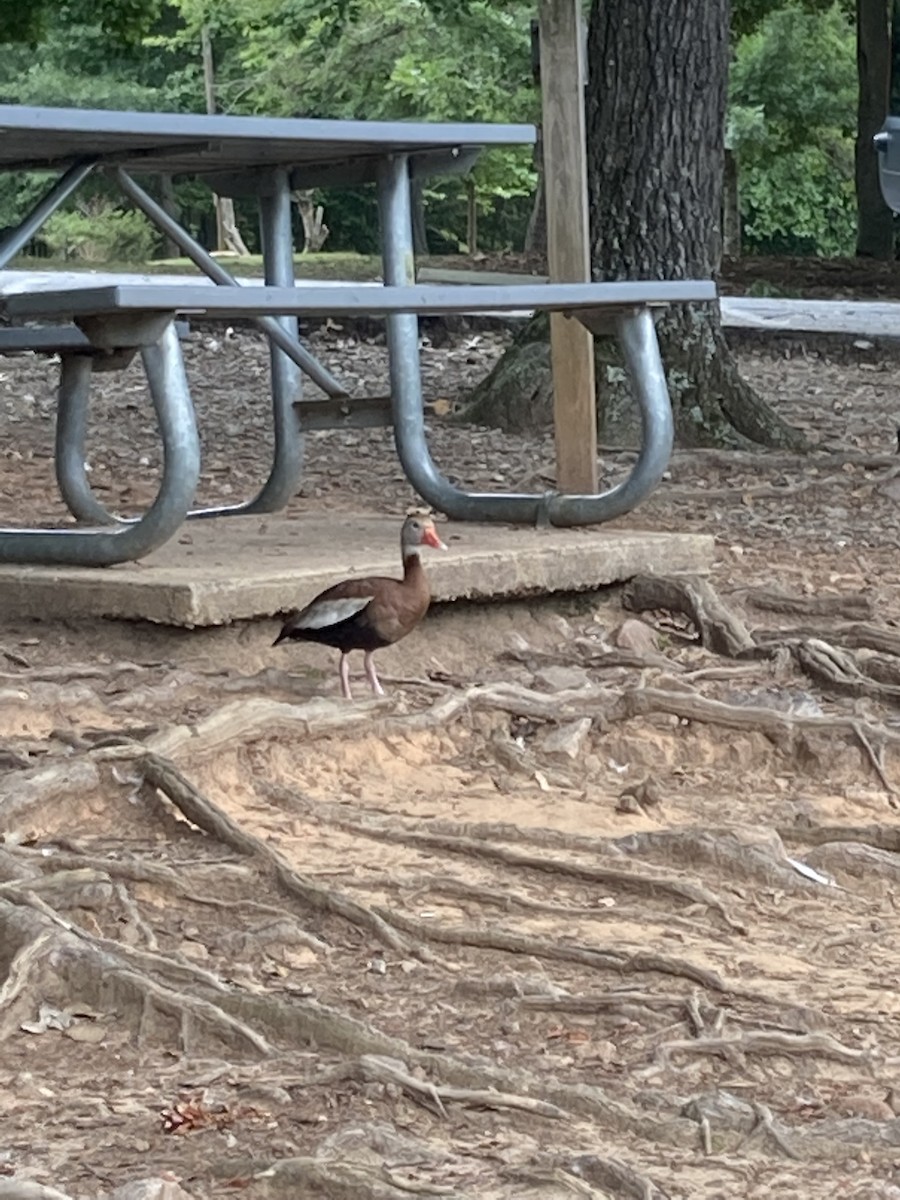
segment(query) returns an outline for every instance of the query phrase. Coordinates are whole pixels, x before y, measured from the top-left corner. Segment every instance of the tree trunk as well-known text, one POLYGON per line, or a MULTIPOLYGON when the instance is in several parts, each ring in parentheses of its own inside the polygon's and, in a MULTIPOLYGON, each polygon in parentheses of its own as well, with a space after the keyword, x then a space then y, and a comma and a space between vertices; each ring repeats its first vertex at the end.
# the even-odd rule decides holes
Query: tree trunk
MULTIPOLYGON (((240 255, 249 254, 236 223, 233 200, 229 198, 213 195, 216 218, 216 250, 220 252, 230 252, 240 255)), ((211 116, 217 112, 217 106, 214 59, 210 27, 204 24, 201 28, 201 50, 203 70, 206 110, 211 116)))
POLYGON ((883 123, 888 110, 888 98, 890 83, 890 33, 889 0, 857 0, 857 63, 859 87, 855 157, 855 173, 858 220, 856 253, 860 256, 889 260, 893 257, 893 216, 882 197, 878 177, 878 165, 872 139, 883 123))
MULTIPOLYGON (((593 276, 599 280, 708 278, 717 274, 722 250, 722 200, 730 6, 728 0, 593 0, 588 39, 587 123, 593 276)), ((796 448, 804 445, 803 435, 789 427, 741 378, 721 328, 718 305, 674 306, 665 312, 657 324, 679 441, 689 445, 735 445, 747 440, 773 446, 796 448)), ((638 428, 616 345, 612 339, 596 338, 599 425, 603 440, 634 443, 638 428)), ((502 362, 475 393, 472 413, 489 419, 492 389, 515 374, 512 364, 502 362)), ((511 352, 514 356, 526 347, 530 358, 527 379, 530 394, 536 395, 534 343, 523 335, 511 352)), ((496 401, 509 412, 508 393, 496 401)))
POLYGON ((542 128, 538 128, 534 162, 537 172, 537 183, 525 237, 524 250, 528 253, 545 256, 547 249, 547 231, 543 163, 542 128))
POLYGON ((311 189, 298 191, 293 193, 293 199, 297 204, 304 234, 303 253, 316 253, 321 250, 330 232, 328 227, 324 222, 324 209, 322 205, 315 205, 315 192, 311 189))
POLYGON ((468 255, 475 255, 478 251, 478 222, 477 193, 474 181, 470 175, 465 181, 467 201, 467 227, 466 242, 468 255))
POLYGON ((414 254, 419 255, 427 255, 429 251, 425 216, 424 185, 421 179, 413 178, 410 183, 410 197, 412 217, 414 254))
POLYGON ((726 256, 739 259, 742 250, 741 239, 740 193, 739 184, 739 165, 738 158, 734 151, 725 148, 723 213, 723 251, 726 256))
MULTIPOLYGON (((165 212, 176 221, 180 221, 181 217, 180 208, 173 179, 170 174, 162 174, 160 178, 160 203, 165 212)), ((166 236, 163 243, 165 258, 176 258, 182 255, 182 250, 172 239, 166 236)))

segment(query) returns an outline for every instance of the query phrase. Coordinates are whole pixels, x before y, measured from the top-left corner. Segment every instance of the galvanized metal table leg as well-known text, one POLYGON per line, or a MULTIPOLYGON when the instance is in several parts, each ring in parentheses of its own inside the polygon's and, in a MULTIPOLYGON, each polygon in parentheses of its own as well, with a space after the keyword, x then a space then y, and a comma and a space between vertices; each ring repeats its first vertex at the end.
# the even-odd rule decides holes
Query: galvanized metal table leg
MULTIPOLYGON (((279 345, 270 340, 271 379, 274 435, 274 457, 270 476, 256 498, 245 506, 246 512, 267 512, 283 509, 298 489, 303 460, 303 443, 299 420, 294 405, 301 395, 301 377, 298 365, 279 345)), ((289 287, 294 286, 293 244, 290 185, 287 170, 273 171, 272 192, 260 198, 261 236, 267 285, 289 287)), ((283 316, 275 319, 294 344, 298 344, 298 321, 296 317, 283 316)))
MULTIPOLYGON (((430 505, 456 519, 570 526, 605 522, 630 510, 654 489, 666 468, 674 441, 671 407, 652 316, 646 308, 620 315, 615 326, 642 419, 643 443, 637 462, 627 478, 604 493, 583 495, 548 493, 479 493, 460 490, 437 470, 429 451, 425 434, 418 339, 418 320, 414 314, 394 314, 387 317, 388 343, 395 440, 400 461, 412 486, 430 505)), ((385 284, 399 286, 413 283, 414 263, 409 185, 408 157, 399 154, 384 161, 379 174, 379 200, 385 284)))
MULTIPOLYGON (((270 336, 271 386, 274 444, 272 465, 269 476, 259 492, 253 499, 239 504, 192 510, 189 515, 193 519, 198 518, 273 512, 284 509, 298 489, 303 459, 303 443, 299 420, 293 403, 300 397, 301 377, 296 355, 287 353, 289 348, 299 348, 297 317, 284 316, 267 318, 263 327, 270 336), (272 338, 272 325, 283 334, 281 338, 272 338)), ((260 197, 261 232, 266 285, 292 287, 294 283, 290 185, 287 170, 278 169, 272 172, 270 193, 260 197)))
POLYGON ((60 493, 70 511, 79 521, 87 524, 114 525, 120 523, 94 496, 88 480, 86 464, 86 441, 90 391, 93 374, 93 357, 86 354, 66 354, 62 356, 57 403, 55 445, 55 470, 60 493))
MULTIPOLYGON (((257 496, 244 503, 193 510, 188 516, 196 518, 271 512, 284 508, 298 488, 303 458, 303 445, 299 419, 293 405, 300 395, 300 371, 304 372, 332 397, 346 397, 346 389, 299 343, 297 319, 293 317, 260 317, 254 322, 269 336, 272 371, 272 395, 274 442, 273 461, 269 476, 257 496)), ((288 172, 280 168, 272 172, 269 194, 260 197, 260 210, 266 284, 276 286, 294 286, 290 185, 288 172)), ((124 171, 118 168, 115 175, 120 187, 156 225, 175 241, 197 266, 220 286, 241 286, 124 171)))
POLYGON ((97 160, 92 158, 79 161, 70 167, 35 205, 26 217, 0 240, 0 269, 5 268, 14 256, 23 249, 48 219, 80 185, 93 169, 97 160))
MULTIPOLYGON (((242 286, 142 188, 123 169, 117 168, 113 177, 121 189, 160 231, 170 238, 201 271, 218 285, 234 287, 242 286)), ((315 358, 301 343, 291 337, 275 318, 261 315, 252 320, 276 344, 328 395, 340 398, 348 397, 347 391, 315 358)))
POLYGON ((160 546, 176 533, 185 519, 196 490, 200 468, 200 445, 178 335, 171 322, 157 343, 142 349, 143 361, 163 443, 163 474, 157 498, 141 519, 116 531, 57 529, 49 530, 0 528, 0 563, 18 563, 90 566, 103 566, 138 559, 160 546))

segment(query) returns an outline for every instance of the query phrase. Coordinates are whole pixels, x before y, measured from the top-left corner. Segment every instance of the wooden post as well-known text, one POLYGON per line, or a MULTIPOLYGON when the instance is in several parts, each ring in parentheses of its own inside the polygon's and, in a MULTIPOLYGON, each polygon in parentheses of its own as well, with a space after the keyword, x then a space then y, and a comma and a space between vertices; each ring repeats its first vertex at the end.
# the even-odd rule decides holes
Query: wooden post
MULTIPOLYGON (((580 0, 540 0, 540 64, 548 269, 552 282, 584 282, 590 280, 589 223, 587 189, 586 136, 584 106, 585 64, 580 0)), ((574 319, 552 313, 550 323, 558 490, 571 493, 596 493, 598 489, 596 399, 592 335, 574 319)))

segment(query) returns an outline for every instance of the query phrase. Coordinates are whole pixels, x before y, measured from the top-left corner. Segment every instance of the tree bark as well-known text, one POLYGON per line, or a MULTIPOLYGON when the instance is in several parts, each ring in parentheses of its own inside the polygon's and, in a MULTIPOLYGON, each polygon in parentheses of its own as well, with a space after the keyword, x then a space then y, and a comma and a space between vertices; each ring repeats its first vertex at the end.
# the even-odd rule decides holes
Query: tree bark
MULTIPOLYGON (((173 178, 170 174, 162 174, 160 178, 160 203, 165 212, 176 221, 180 221, 181 215, 173 178)), ((182 255, 181 247, 166 235, 163 243, 165 258, 176 258, 182 255)))
POLYGON ((739 258, 742 252, 739 177, 739 161, 735 152, 726 148, 724 170, 723 227, 723 251, 725 255, 734 258, 739 258))
POLYGON ((542 129, 539 125, 535 150, 534 164, 537 171, 537 183, 525 236, 524 249, 527 253, 546 256, 547 244, 547 231, 543 163, 542 129))
MULTIPOLYGON (((722 205, 725 113, 729 51, 730 0, 592 0, 588 40, 587 124, 593 275, 597 280, 710 278, 717 274, 722 250, 722 205)), ((805 444, 802 434, 791 428, 742 380, 723 333, 717 305, 674 306, 662 315, 658 328, 679 441, 686 445, 738 445, 748 441, 795 450, 805 444)), ((638 430, 617 347, 610 338, 596 338, 599 425, 604 442, 633 442, 638 430)), ((503 360, 476 392, 471 412, 489 420, 494 380, 508 388, 514 368, 503 360)), ((510 353, 526 348, 529 356, 527 383, 531 397, 536 397, 534 340, 522 337, 510 353)), ((508 393, 497 402, 507 414, 511 407, 508 393)))
POLYGON ((419 255, 427 255, 429 251, 425 212, 424 185, 421 179, 414 178, 410 184, 410 199, 412 215, 414 254, 419 255))
POLYGON ((892 260, 894 250, 893 215, 882 198, 878 177, 878 165, 872 139, 883 123, 888 110, 888 98, 890 83, 890 27, 889 0, 857 0, 857 63, 859 90, 855 158, 855 175, 858 219, 856 255, 883 260, 892 260))

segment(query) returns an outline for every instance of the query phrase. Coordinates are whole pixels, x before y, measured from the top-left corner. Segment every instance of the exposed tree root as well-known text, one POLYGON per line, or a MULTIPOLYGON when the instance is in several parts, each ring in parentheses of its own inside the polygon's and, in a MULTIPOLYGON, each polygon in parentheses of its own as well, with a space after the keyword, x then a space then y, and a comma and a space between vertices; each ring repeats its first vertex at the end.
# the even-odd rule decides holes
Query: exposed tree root
MULTIPOLYGON (((255 1195, 298 1197, 321 1197, 325 1200, 409 1200, 410 1191, 385 1180, 374 1179, 372 1167, 324 1158, 293 1157, 262 1165, 257 1162, 228 1162, 213 1166, 213 1172, 223 1180, 223 1188, 242 1189, 252 1185, 255 1195), (258 1190, 261 1186, 266 1188, 264 1194, 258 1190)), ((420 1194, 437 1196, 448 1194, 439 1188, 434 1190, 423 1189, 420 1194)))
POLYGON ((768 1030, 764 1031, 749 1031, 736 1038, 698 1038, 665 1042, 657 1048, 657 1059, 666 1063, 679 1054, 697 1055, 706 1054, 723 1057, 733 1062, 740 1061, 747 1055, 777 1055, 794 1056, 812 1053, 841 1062, 856 1065, 872 1063, 873 1059, 870 1051, 853 1049, 842 1044, 825 1031, 796 1034, 768 1030))
POLYGON ((792 649, 797 663, 808 677, 829 689, 855 696, 868 696, 896 703, 900 698, 900 685, 872 678, 850 651, 832 645, 819 638, 811 638, 794 643, 792 649))
POLYGON ((778 590, 762 589, 751 589, 745 593, 746 600, 756 609, 796 616, 835 618, 851 621, 865 621, 873 616, 873 603, 868 595, 861 593, 834 595, 792 595, 778 590))
POLYGON ((0 672, 0 681, 65 683, 73 680, 90 679, 107 680, 116 676, 129 673, 140 673, 152 668, 171 666, 172 664, 161 662, 142 664, 125 661, 110 664, 78 663, 35 668, 28 666, 23 670, 15 672, 0 672))
POLYGON ((553 996, 547 995, 523 995, 517 998, 520 1005, 535 1010, 579 1014, 593 1014, 610 1011, 614 1012, 639 1007, 654 1011, 683 1011, 689 998, 683 994, 640 991, 629 989, 620 989, 602 992, 574 995, 553 996))
POLYGON ((612 1128, 671 1144, 690 1146, 697 1144, 694 1122, 677 1117, 658 1118, 610 1098, 598 1086, 563 1083, 550 1074, 496 1066, 478 1057, 465 1058, 450 1054, 419 1050, 399 1039, 384 1034, 338 1010, 309 999, 293 998, 288 1001, 271 996, 236 993, 224 1001, 228 1008, 271 1034, 298 1044, 309 1043, 338 1050, 346 1056, 360 1058, 371 1053, 420 1068, 443 1085, 460 1088, 491 1089, 499 1093, 533 1098, 577 1115, 601 1119, 612 1128))
POLYGON ((629 688, 620 695, 617 713, 608 714, 609 719, 624 719, 653 712, 666 712, 686 720, 694 720, 739 730, 761 732, 781 748, 790 749, 798 734, 810 733, 851 735, 862 748, 885 790, 894 792, 893 786, 887 778, 874 746, 885 743, 900 744, 900 733, 881 725, 877 726, 857 718, 841 716, 804 716, 797 714, 786 714, 760 706, 740 706, 728 704, 689 693, 670 692, 651 688, 629 688))
POLYGON ((896 853, 900 852, 900 826, 890 824, 852 825, 831 824, 825 825, 799 824, 779 827, 778 834, 785 842, 813 846, 834 842, 854 842, 863 843, 879 849, 896 853))
POLYGON ((86 756, 67 758, 63 762, 9 774, 4 777, 3 793, 0 797, 0 813, 5 830, 15 829, 21 821, 31 819, 36 808, 53 808, 62 800, 77 797, 87 799, 95 796, 100 786, 100 774, 97 765, 86 756))
MULTIPOLYGON (((14 903, 27 905, 37 910, 49 921, 76 937, 89 938, 91 946, 97 950, 125 960, 140 971, 145 971, 153 977, 161 973, 170 984, 187 985, 199 984, 221 992, 226 990, 225 986, 216 975, 195 964, 179 959, 172 958, 107 938, 98 933, 88 933, 78 926, 61 917, 58 912, 44 901, 32 883, 28 881, 27 886, 4 885, 3 894, 14 903)), ((78 872, 61 872, 46 879, 58 881, 62 876, 82 874, 78 872)))
MULTIPOLYGON (((274 701, 264 697, 251 697, 226 704, 193 726, 176 726, 151 737, 141 749, 167 758, 181 750, 190 749, 192 755, 209 753, 238 739, 244 744, 263 736, 272 736, 277 730, 294 730, 308 736, 349 730, 361 726, 371 727, 373 714, 390 707, 390 700, 377 699, 358 701, 352 706, 328 699, 315 698, 298 705, 274 701)), ((133 750, 130 755, 125 747, 124 757, 134 757, 133 750)))
POLYGON ((646 1176, 621 1160, 590 1154, 563 1159, 561 1166, 564 1171, 604 1189, 605 1193, 632 1200, 667 1200, 668 1194, 646 1176))
POLYGON ((141 767, 148 781, 165 792, 190 821, 242 853, 254 855, 271 866, 281 889, 320 909, 340 915, 380 937, 388 946, 406 953, 414 953, 420 944, 429 942, 490 948, 566 961, 580 962, 593 967, 630 972, 639 971, 681 975, 715 991, 727 991, 727 985, 716 973, 680 960, 645 954, 629 954, 616 950, 599 950, 592 947, 560 944, 509 932, 443 927, 380 907, 367 908, 333 890, 314 883, 294 871, 279 854, 260 840, 246 833, 207 799, 168 763, 154 755, 141 759, 141 767), (415 943, 403 937, 401 931, 413 935, 415 943))
POLYGON ((253 857, 272 872, 280 890, 314 909, 335 914, 370 932, 393 949, 412 954, 416 949, 390 922, 368 908, 334 890, 318 884, 294 870, 280 854, 261 839, 248 833, 203 795, 171 763, 155 754, 143 756, 138 765, 148 783, 164 793, 191 823, 243 855, 253 857))
POLYGON ((780 838, 774 831, 752 827, 713 828, 680 826, 674 829, 664 829, 632 834, 616 840, 613 845, 630 855, 639 855, 642 860, 661 861, 694 867, 713 867, 718 874, 735 881, 747 881, 788 892, 811 892, 820 886, 798 873, 789 862, 780 838))
POLYGON ((790 1145, 778 1125, 770 1109, 764 1104, 760 1102, 754 1102, 753 1107, 757 1117, 757 1124, 747 1136, 742 1144, 742 1150, 745 1146, 762 1132, 770 1138, 786 1157, 797 1160, 802 1156, 790 1145))
POLYGON ((640 670, 650 668, 660 668, 677 675, 686 669, 677 661, 661 653, 650 651, 642 653, 621 649, 598 648, 596 643, 578 637, 574 642, 574 648, 562 648, 552 651, 542 651, 529 647, 525 649, 510 648, 497 655, 500 660, 525 664, 532 670, 541 665, 561 665, 588 666, 597 671, 619 669, 640 670))
POLYGON ((729 658, 748 657, 761 657, 759 649, 742 620, 726 606, 710 583, 703 578, 637 575, 625 586, 622 602, 626 609, 637 612, 662 609, 684 613, 695 626, 701 643, 705 648, 729 658))
POLYGON ((807 863, 816 869, 830 873, 846 874, 866 885, 878 881, 894 884, 900 882, 900 858, 897 853, 860 842, 845 841, 841 842, 827 842, 809 851, 805 857, 807 863))
MULTIPOLYGON (((900 635, 897 631, 866 623, 852 623, 831 627, 828 631, 829 641, 851 649, 869 649, 900 658, 900 635)), ((799 639, 814 638, 821 636, 821 629, 811 626, 801 626, 785 630, 755 630, 756 640, 762 645, 766 645, 799 639)))
POLYGON ((531 1097, 506 1093, 484 1088, 463 1088, 432 1084, 411 1074, 402 1063, 379 1055, 364 1055, 355 1063, 339 1069, 339 1077, 393 1084, 399 1087, 417 1102, 423 1104, 443 1117, 447 1116, 445 1103, 456 1103, 481 1109, 513 1109, 552 1119, 566 1119, 568 1114, 556 1105, 531 1097))
MULTIPOLYGON (((652 924, 652 920, 645 909, 638 904, 627 906, 618 903, 608 909, 589 904, 583 905, 558 903, 534 899, 520 892, 471 884, 449 876, 419 875, 421 876, 385 878, 373 876, 348 879, 345 886, 376 891, 380 889, 411 894, 410 901, 428 895, 449 897, 459 901, 492 906, 506 912, 538 912, 558 915, 569 920, 575 917, 601 918, 605 914, 615 920, 630 920, 652 924)), ((682 929, 695 933, 705 931, 709 928, 702 920, 681 916, 669 911, 657 915, 655 919, 667 929, 682 929)))
MULTIPOLYGON (((115 996, 123 1004, 138 1002, 146 1016, 148 1009, 157 1010, 180 1023, 182 1044, 187 1049, 191 1045, 190 1026, 197 1023, 240 1052, 269 1055, 270 1043, 247 1024, 222 1009, 215 1001, 171 987, 159 978, 129 967, 119 954, 107 950, 91 936, 42 911, 42 904, 17 905, 0 897, 0 943, 15 949, 15 961, 0 995, 0 1036, 6 1036, 37 1009, 40 1001, 54 1001, 65 1007, 75 998, 103 1011, 115 996)), ((182 976, 181 964, 171 963, 171 976, 182 976)), ((158 970, 166 963, 160 956, 154 956, 158 970)))
POLYGON ((728 992, 731 988, 716 972, 676 958, 641 952, 630 953, 617 949, 557 942, 504 930, 441 926, 403 914, 391 913, 391 918, 401 928, 422 938, 446 944, 496 950, 556 961, 575 962, 602 970, 614 970, 623 973, 656 973, 687 978, 714 992, 728 992))
MULTIPOLYGON (((728 657, 759 658, 771 654, 773 646, 789 645, 799 667, 813 680, 835 690, 858 696, 865 695, 894 702, 900 701, 900 668, 881 667, 880 677, 875 677, 846 649, 840 649, 823 639, 817 629, 750 633, 742 619, 724 603, 710 583, 703 579, 637 576, 625 586, 622 605, 635 611, 663 609, 683 614, 694 624, 703 647, 728 657)), ((780 607, 782 611, 797 611, 825 615, 841 612, 842 597, 795 598, 764 592, 757 594, 762 607, 780 607)), ((862 644, 900 656, 900 638, 876 627, 863 624, 836 629, 829 637, 838 641, 856 638, 862 644)), ((858 732, 857 737, 887 790, 891 790, 878 754, 871 747, 864 732, 858 732)), ((853 610, 862 615, 870 615, 867 601, 853 610)))
POLYGON ((540 855, 529 855, 475 838, 398 828, 395 818, 388 821, 357 816, 348 818, 346 806, 318 804, 288 788, 263 782, 261 789, 266 794, 316 815, 325 815, 329 822, 347 831, 380 840, 501 863, 507 866, 560 876, 619 889, 624 892, 653 898, 668 897, 706 906, 719 915, 732 929, 746 933, 746 926, 732 917, 723 901, 708 889, 687 879, 668 875, 643 873, 594 863, 586 864, 540 855))
POLYGON ((526 1186, 530 1189, 541 1188, 540 1194, 553 1194, 549 1191, 552 1186, 557 1192, 561 1187, 567 1193, 589 1200, 608 1200, 609 1192, 599 1192, 587 1182, 569 1173, 562 1168, 550 1164, 543 1166, 533 1165, 504 1168, 503 1177, 512 1181, 521 1187, 526 1186))

